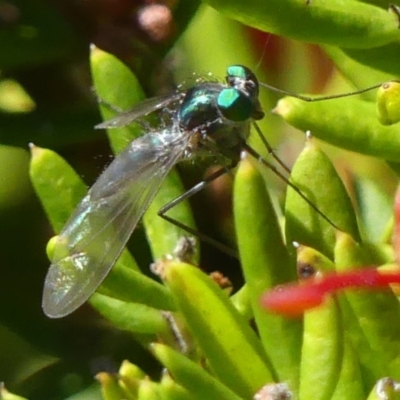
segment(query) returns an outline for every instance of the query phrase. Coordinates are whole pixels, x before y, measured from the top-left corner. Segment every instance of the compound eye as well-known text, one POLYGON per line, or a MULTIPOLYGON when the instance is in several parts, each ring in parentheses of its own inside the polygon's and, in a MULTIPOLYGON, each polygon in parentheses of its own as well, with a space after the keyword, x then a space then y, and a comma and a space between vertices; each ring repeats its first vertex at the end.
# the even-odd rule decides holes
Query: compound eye
POLYGON ((254 111, 254 106, 249 96, 242 92, 234 88, 228 88, 222 90, 218 96, 217 103, 219 109, 223 116, 229 120, 237 122, 242 122, 247 120, 251 118, 254 111))
POLYGON ((239 65, 232 65, 227 68, 227 77, 239 78, 242 79, 247 80, 251 78, 250 74, 253 75, 249 69, 243 66, 239 65))
POLYGON ((226 81, 229 86, 246 91, 253 96, 258 96, 259 90, 259 86, 258 81, 256 77, 252 71, 248 68, 244 66, 240 65, 232 65, 227 68, 227 72, 226 81))

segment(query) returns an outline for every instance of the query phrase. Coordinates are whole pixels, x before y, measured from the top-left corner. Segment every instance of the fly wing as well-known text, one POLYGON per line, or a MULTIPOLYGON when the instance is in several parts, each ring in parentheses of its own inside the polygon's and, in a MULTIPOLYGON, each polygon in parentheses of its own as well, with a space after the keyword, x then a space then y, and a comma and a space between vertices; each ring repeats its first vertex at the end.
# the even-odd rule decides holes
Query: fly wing
POLYGON ((124 127, 135 120, 139 118, 147 115, 155 111, 163 108, 174 102, 179 101, 183 96, 183 92, 177 92, 172 94, 165 96, 156 97, 147 99, 141 102, 136 106, 129 110, 123 112, 119 114, 115 117, 109 120, 99 124, 95 126, 95 129, 103 129, 124 127))
POLYGON ((52 262, 46 277, 42 305, 45 314, 54 318, 62 317, 72 312, 85 302, 99 286, 117 260, 133 230, 155 196, 170 169, 179 161, 185 151, 188 139, 176 127, 176 135, 150 133, 135 140, 122 152, 116 158, 102 174, 78 206, 57 238, 54 248, 52 262))

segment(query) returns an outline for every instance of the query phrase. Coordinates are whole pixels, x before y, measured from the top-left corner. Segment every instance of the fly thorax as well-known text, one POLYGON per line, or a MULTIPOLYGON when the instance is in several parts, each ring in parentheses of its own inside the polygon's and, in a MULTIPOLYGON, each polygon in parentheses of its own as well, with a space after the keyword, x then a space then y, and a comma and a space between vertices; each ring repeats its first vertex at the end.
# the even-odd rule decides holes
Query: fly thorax
POLYGON ((216 102, 217 97, 224 85, 217 83, 200 83, 188 90, 178 112, 178 117, 181 128, 189 132, 192 131, 196 132, 201 131, 211 130, 213 125, 221 118, 216 102))
POLYGON ((249 135, 250 129, 250 122, 253 117, 254 107, 255 101, 242 91, 220 83, 211 83, 207 82, 198 84, 189 90, 184 99, 178 112, 178 118, 181 129, 189 133, 192 137, 190 141, 192 152, 211 153, 221 153, 231 158, 238 158, 242 147, 249 135))

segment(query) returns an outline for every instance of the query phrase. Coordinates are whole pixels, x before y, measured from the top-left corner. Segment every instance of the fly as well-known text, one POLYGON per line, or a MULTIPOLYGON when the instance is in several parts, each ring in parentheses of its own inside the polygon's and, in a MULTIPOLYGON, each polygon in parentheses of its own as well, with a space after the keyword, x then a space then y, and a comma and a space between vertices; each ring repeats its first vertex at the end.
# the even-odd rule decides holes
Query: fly
MULTIPOLYGON (((263 118, 264 113, 259 102, 259 83, 252 71, 241 65, 229 66, 225 83, 211 82, 199 82, 186 91, 180 90, 171 95, 146 100, 134 108, 96 126, 100 129, 122 127, 157 110, 170 109, 168 123, 158 128, 149 128, 147 133, 131 142, 113 161, 101 175, 77 207, 56 239, 51 264, 45 280, 42 307, 47 317, 58 318, 70 314, 83 304, 98 288, 116 262, 129 238, 152 201, 169 172, 178 162, 200 155, 207 155, 213 157, 224 166, 210 177, 190 190, 189 196, 199 191, 211 181, 236 166, 240 159, 241 152, 245 151, 273 170, 331 225, 336 226, 323 214, 272 164, 263 159, 247 142, 252 124, 275 159, 281 162, 269 146, 255 122, 263 118)), ((184 198, 180 197, 163 208, 159 214, 170 221, 164 214, 184 198)), ((264 85, 268 88, 283 93, 278 89, 264 85)))

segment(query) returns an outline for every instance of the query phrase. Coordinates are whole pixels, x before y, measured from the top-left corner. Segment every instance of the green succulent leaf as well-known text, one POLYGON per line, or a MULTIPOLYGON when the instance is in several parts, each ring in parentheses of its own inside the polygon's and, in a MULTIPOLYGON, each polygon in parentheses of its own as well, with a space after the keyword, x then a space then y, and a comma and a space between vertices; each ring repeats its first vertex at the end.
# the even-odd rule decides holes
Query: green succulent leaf
POLYGON ((115 299, 109 297, 95 292, 91 299, 91 303, 100 313, 117 327, 122 330, 129 331, 134 333, 151 334, 156 334, 162 336, 166 336, 170 335, 169 325, 159 310, 154 309, 146 305, 135 303, 129 303, 115 299))
POLYGON ((286 225, 286 239, 289 244, 295 242, 312 247, 321 252, 332 260, 335 241, 335 231, 339 229, 348 233, 356 238, 360 237, 356 218, 351 201, 341 180, 327 156, 319 148, 312 139, 307 141, 306 146, 298 158, 292 170, 291 180, 325 217, 324 218, 291 188, 288 187, 285 207, 286 225))
POLYGON ((316 399, 327 400, 331 399, 333 393, 339 377, 343 354, 343 332, 341 328, 340 313, 338 306, 335 300, 331 298, 326 300, 322 306, 316 309, 306 312, 304 318, 304 326, 302 350, 302 356, 300 366, 300 376, 299 399, 316 399))
POLYGON ((161 382, 162 391, 164 396, 164 400, 189 400, 193 399, 192 395, 185 389, 174 380, 172 378, 169 373, 164 373, 161 382))
POLYGON ((207 0, 206 2, 214 8, 234 19, 261 30, 288 37, 292 39, 315 43, 336 45, 341 47, 362 49, 380 46, 399 39, 400 35, 398 28, 399 21, 396 14, 362 2, 348 2, 344 3, 339 0, 321 0, 317 1, 295 0, 252 0, 245 2, 238 0, 225 1, 221 0, 207 0))
POLYGON ((398 125, 384 126, 377 120, 375 104, 357 99, 353 97, 321 102, 314 102, 308 103, 295 98, 285 98, 280 100, 274 112, 282 116, 288 123, 301 130, 310 130, 314 136, 336 146, 363 154, 377 157, 396 162, 400 162, 400 140, 399 129, 398 125))
POLYGON ((265 384, 274 380, 269 367, 269 362, 259 341, 255 334, 231 303, 227 295, 206 275, 198 269, 187 264, 171 262, 167 264, 165 272, 165 281, 172 292, 178 307, 208 362, 213 373, 226 385, 242 396, 249 397, 265 384))
POLYGON ((343 346, 344 346, 342 360, 338 380, 336 386, 332 395, 331 400, 364 400, 366 396, 363 383, 363 377, 360 364, 359 359, 349 337, 345 334, 343 346))
MULTIPOLYGON (((399 358, 400 340, 400 333, 399 326, 390 322, 400 317, 400 305, 398 300, 390 288, 386 290, 383 290, 371 292, 367 291, 360 292, 352 291, 348 291, 345 295, 351 309, 356 317, 356 320, 371 348, 375 354, 375 363, 384 366, 387 375, 398 377, 400 362, 399 358), (391 345, 387 347, 388 340, 391 345)), ((342 271, 347 269, 362 268, 368 265, 370 258, 369 251, 361 245, 357 243, 349 236, 343 233, 338 235, 338 239, 335 248, 335 262, 338 270, 342 271)))
POLYGON ((395 81, 391 82, 388 82, 382 85, 378 91, 377 98, 377 102, 378 118, 380 122, 384 125, 392 125, 400 122, 400 82, 395 81))
POLYGON ((191 398, 200 400, 205 398, 214 399, 240 400, 239 397, 233 392, 195 363, 169 347, 162 344, 153 344, 151 349, 155 357, 161 361, 168 369, 169 373, 174 377, 174 379, 188 391, 192 397, 191 398))
POLYGON ((248 158, 242 159, 235 177, 234 198, 234 210, 238 244, 242 266, 246 282, 246 288, 263 345, 275 369, 280 381, 290 382, 291 387, 298 387, 298 365, 300 357, 301 327, 301 321, 288 319, 284 317, 267 313, 260 305, 260 295, 268 289, 280 284, 296 279, 295 269, 290 258, 282 236, 282 231, 266 188, 264 179, 248 158))

